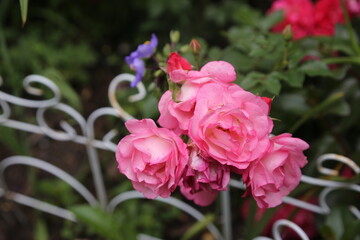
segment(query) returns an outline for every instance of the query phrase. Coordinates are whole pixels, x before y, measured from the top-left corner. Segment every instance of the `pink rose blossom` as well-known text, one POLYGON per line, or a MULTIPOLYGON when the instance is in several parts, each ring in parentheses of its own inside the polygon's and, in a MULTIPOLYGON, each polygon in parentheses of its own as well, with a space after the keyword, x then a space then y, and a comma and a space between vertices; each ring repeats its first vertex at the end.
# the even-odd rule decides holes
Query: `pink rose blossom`
POLYGON ((213 61, 204 65, 199 71, 193 70, 187 71, 182 69, 178 69, 168 73, 171 81, 178 83, 183 83, 187 81, 197 84, 204 85, 202 84, 214 82, 222 84, 227 84, 232 82, 236 80, 236 73, 234 67, 230 63, 223 61, 213 61))
POLYGON ((300 139, 291 137, 291 134, 285 133, 271 138, 271 145, 267 152, 257 161, 252 163, 243 173, 243 179, 247 186, 247 194, 251 193, 260 208, 274 207, 282 203, 282 197, 287 195, 299 184, 301 176, 300 168, 304 166, 307 162, 306 158, 303 153, 309 146, 307 143, 300 139))
POLYGON ((189 121, 193 114, 194 109, 195 105, 195 100, 197 93, 199 89, 199 85, 189 82, 185 82, 182 86, 178 94, 177 101, 179 102, 174 102, 172 97, 173 93, 169 90, 164 93, 161 98, 158 105, 160 116, 158 122, 161 126, 172 130, 179 134, 186 134, 188 129, 189 121))
POLYGON ((201 206, 206 206, 212 203, 215 199, 219 191, 226 190, 226 187, 230 179, 230 171, 228 166, 219 164, 217 161, 207 156, 197 148, 195 144, 190 144, 189 149, 190 153, 188 165, 183 175, 183 179, 180 183, 180 188, 181 192, 184 196, 190 200, 192 200, 197 204, 201 206))
POLYGON ((360 0, 347 0, 347 6, 349 13, 351 17, 359 16, 360 14, 360 0))
POLYGON ((168 64, 168 73, 171 81, 182 84, 180 89, 176 96, 176 101, 173 100, 173 94, 170 90, 164 93, 159 102, 158 108, 159 108, 160 115, 158 122, 161 126, 172 130, 179 134, 187 134, 188 126, 190 118, 192 117, 196 102, 196 97, 197 93, 202 86, 208 83, 214 82, 225 85, 229 85, 236 80, 236 73, 232 65, 223 61, 216 61, 210 62, 203 66, 200 71, 189 71, 181 67, 183 64, 177 63, 188 61, 177 54, 173 54, 169 57, 168 64))
POLYGON ((181 178, 188 160, 188 152, 186 148, 186 144, 176 135, 170 130, 163 128, 158 128, 151 119, 133 120, 126 121, 125 125, 131 134, 124 137, 119 143, 116 152, 116 158, 118 162, 119 171, 132 181, 133 187, 138 191, 144 194, 145 197, 153 199, 159 196, 166 198, 175 190, 181 178))
POLYGON ((242 89, 237 85, 225 86, 213 83, 203 86, 199 91, 196 98, 197 103, 194 111, 194 115, 191 119, 189 125, 189 136, 200 149, 222 164, 233 166, 241 170, 247 168, 252 161, 254 161, 267 151, 269 144, 269 135, 273 126, 273 122, 268 116, 269 110, 269 106, 262 98, 242 89))

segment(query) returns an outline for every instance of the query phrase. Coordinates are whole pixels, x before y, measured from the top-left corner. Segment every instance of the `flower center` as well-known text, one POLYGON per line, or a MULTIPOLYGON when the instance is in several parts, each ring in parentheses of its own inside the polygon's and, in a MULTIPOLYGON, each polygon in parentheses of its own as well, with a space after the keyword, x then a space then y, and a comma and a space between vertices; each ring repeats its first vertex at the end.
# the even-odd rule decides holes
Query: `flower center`
POLYGON ((217 126, 216 129, 220 130, 226 133, 230 133, 230 130, 229 129, 225 129, 219 126, 217 126))

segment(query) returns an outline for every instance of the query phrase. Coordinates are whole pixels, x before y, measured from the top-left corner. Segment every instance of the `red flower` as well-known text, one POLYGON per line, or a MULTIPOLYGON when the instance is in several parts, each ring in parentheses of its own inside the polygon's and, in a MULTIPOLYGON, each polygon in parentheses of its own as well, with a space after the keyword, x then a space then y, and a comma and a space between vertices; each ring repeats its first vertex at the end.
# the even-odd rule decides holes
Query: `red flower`
POLYGON ((180 69, 187 70, 191 70, 192 68, 191 64, 184 58, 179 55, 178 53, 174 52, 170 54, 170 55, 167 62, 167 72, 168 74, 173 71, 176 70, 180 69))
MULTIPOLYGON (((308 0, 277 0, 272 3, 269 13, 280 10, 284 10, 284 19, 273 27, 271 31, 281 33, 287 25, 290 25, 294 34, 293 40, 295 40, 310 36, 334 36, 336 24, 344 24, 344 18, 341 5, 340 0, 318 0, 315 4, 308 0)), ((360 14, 360 5, 359 0, 347 0, 346 2, 347 8, 351 17, 360 14)))
POLYGON ((283 21, 274 26, 272 29, 274 32, 281 33, 286 26, 290 25, 294 34, 293 40, 302 38, 311 35, 314 24, 313 11, 314 13, 314 6, 310 0, 276 0, 273 4, 269 11, 270 14, 275 11, 284 10, 284 17, 283 21))
POLYGON ((268 104, 269 108, 269 112, 271 109, 271 104, 273 100, 272 98, 265 97, 261 97, 263 101, 264 101, 268 104))
POLYGON ((344 19, 340 2, 340 0, 319 0, 315 5, 314 18, 314 22, 315 24, 313 30, 313 35, 316 36, 330 36, 334 35, 335 31, 336 24, 340 23, 344 23, 344 19))

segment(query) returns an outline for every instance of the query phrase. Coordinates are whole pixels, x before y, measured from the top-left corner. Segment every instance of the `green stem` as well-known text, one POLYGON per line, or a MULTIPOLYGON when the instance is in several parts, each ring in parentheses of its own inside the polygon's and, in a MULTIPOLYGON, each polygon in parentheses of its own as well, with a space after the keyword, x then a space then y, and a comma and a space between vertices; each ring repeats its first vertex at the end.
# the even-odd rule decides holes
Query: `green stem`
POLYGON ((289 61, 288 63, 289 49, 290 43, 287 39, 285 45, 284 50, 282 56, 281 62, 277 62, 273 68, 273 71, 282 71, 287 68, 289 61))
POLYGON ((196 64, 196 69, 199 70, 200 70, 200 54, 199 53, 195 53, 194 56, 196 64))
POLYGON ((348 11, 347 10, 345 0, 341 0, 341 5, 343 13, 345 20, 346 27, 349 35, 350 37, 350 42, 352 47, 356 54, 356 55, 360 55, 360 49, 358 44, 357 41, 355 33, 352 27, 348 11))
POLYGON ((207 214, 202 220, 196 223, 186 231, 184 235, 182 236, 181 240, 188 240, 190 239, 203 230, 206 226, 214 221, 215 217, 215 216, 211 214, 207 214))
POLYGON ((286 68, 286 67, 288 64, 288 43, 286 43, 286 44, 283 55, 282 65, 282 69, 286 68))
POLYGON ((347 63, 356 64, 360 64, 360 57, 338 57, 334 58, 327 58, 322 60, 324 63, 329 64, 336 64, 347 63))
POLYGON ((294 133, 302 124, 312 117, 319 113, 339 100, 344 96, 344 93, 343 92, 339 92, 327 98, 327 99, 317 106, 308 111, 305 115, 294 124, 289 131, 290 133, 294 133))

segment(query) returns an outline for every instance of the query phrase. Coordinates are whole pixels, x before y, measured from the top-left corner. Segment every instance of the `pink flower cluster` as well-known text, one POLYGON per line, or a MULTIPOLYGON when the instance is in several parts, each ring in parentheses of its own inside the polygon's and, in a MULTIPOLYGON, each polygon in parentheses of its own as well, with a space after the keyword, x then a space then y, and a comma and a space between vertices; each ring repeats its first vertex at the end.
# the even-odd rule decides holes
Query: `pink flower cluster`
MULTIPOLYGON (((275 0, 270 8, 269 13, 280 10, 283 10, 285 15, 283 21, 274 26, 272 30, 275 32, 282 32, 287 25, 291 25, 294 35, 293 39, 300 39, 309 36, 330 36, 334 35, 336 24, 344 23, 344 18, 340 0, 318 0, 315 4, 310 0, 275 0)), ((350 16, 352 17, 360 15, 360 0, 346 0, 346 6, 350 16)))
POLYGON ((271 104, 271 99, 254 95, 235 84, 236 74, 232 65, 223 61, 215 61, 207 63, 199 71, 193 70, 189 62, 176 53, 172 53, 169 58, 167 69, 169 77, 176 89, 170 90, 164 93, 159 102, 160 115, 158 122, 161 128, 157 127, 151 119, 135 120, 129 120, 125 125, 131 133, 119 142, 116 154, 120 172, 127 176, 132 182, 135 189, 143 193, 146 198, 167 197, 179 186, 182 194, 199 205, 204 206, 211 204, 217 196, 218 192, 226 189, 230 179, 230 172, 241 174, 247 186, 247 194, 251 194, 255 199, 260 207, 273 207, 281 203, 283 197, 298 185, 301 175, 300 169, 308 162, 302 152, 308 148, 307 143, 288 134, 270 137, 273 126, 273 122, 269 115, 271 104))

